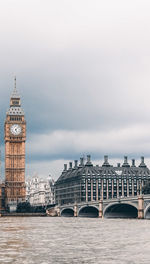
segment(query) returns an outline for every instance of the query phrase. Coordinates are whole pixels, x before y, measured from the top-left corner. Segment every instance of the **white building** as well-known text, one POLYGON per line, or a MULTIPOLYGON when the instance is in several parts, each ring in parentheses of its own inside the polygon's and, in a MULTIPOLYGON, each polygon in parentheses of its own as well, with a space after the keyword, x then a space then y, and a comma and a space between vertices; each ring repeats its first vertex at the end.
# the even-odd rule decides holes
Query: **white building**
POLYGON ((26 201, 31 202, 29 203, 33 206, 43 206, 53 204, 55 203, 54 188, 54 180, 50 177, 47 179, 39 179, 39 177, 38 176, 34 176, 33 178, 27 181, 26 182, 26 201))

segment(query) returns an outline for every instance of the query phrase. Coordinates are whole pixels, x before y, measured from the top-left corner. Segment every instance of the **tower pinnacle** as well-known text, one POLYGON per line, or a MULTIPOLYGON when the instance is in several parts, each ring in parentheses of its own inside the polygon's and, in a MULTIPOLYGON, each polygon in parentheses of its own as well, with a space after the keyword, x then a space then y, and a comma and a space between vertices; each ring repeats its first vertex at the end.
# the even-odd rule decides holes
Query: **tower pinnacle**
POLYGON ((16 75, 14 78, 14 88, 12 94, 10 98, 10 107, 8 111, 7 112, 8 115, 24 115, 24 112, 22 108, 21 107, 21 101, 20 96, 17 90, 16 85, 16 75))
POLYGON ((14 88, 16 91, 16 76, 14 76, 14 88))
POLYGON ((16 85, 16 75, 14 78, 14 88, 11 98, 20 98, 20 97, 17 90, 16 85))

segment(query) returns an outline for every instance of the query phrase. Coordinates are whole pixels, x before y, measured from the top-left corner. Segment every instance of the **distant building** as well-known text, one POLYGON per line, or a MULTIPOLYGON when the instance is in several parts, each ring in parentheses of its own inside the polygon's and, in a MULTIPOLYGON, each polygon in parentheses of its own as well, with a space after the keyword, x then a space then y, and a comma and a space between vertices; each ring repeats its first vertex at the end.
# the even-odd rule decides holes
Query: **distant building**
POLYGON ((47 179, 40 179, 36 176, 30 180, 26 181, 26 201, 31 202, 29 203, 33 206, 43 206, 53 204, 55 203, 54 194, 54 180, 50 177, 47 179))
POLYGON ((92 163, 90 159, 90 154, 87 157, 87 161, 84 165, 84 159, 82 158, 80 159, 80 163, 78 166, 78 162, 76 159, 73 167, 71 162, 69 163, 69 167, 67 170, 67 164, 64 164, 64 169, 61 175, 56 182, 55 185, 56 204, 61 204, 59 205, 74 203, 93 201, 97 201, 101 199, 106 199, 124 197, 134 196, 138 195, 143 186, 149 181, 150 177, 150 171, 147 167, 144 162, 144 157, 141 157, 141 162, 138 168, 135 164, 135 160, 133 158, 131 166, 128 162, 126 155, 124 158, 124 162, 121 167, 120 163, 115 167, 109 164, 108 160, 108 156, 104 156, 104 162, 102 166, 96 165, 95 167, 92 163))

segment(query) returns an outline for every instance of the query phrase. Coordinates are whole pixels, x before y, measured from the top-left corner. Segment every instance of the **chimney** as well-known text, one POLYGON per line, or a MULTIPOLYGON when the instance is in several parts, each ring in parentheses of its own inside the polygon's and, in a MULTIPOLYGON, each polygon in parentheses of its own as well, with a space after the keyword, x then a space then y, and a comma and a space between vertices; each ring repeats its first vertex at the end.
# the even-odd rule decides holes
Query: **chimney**
POLYGON ((93 166, 91 162, 91 156, 89 155, 87 155, 87 161, 85 165, 88 166, 93 166))
POLYGON ((75 164, 74 168, 77 168, 78 166, 78 160, 75 160, 74 163, 75 164))
POLYGON ((126 156, 124 156, 124 162, 125 164, 128 163, 128 157, 126 156))
POLYGON ((84 158, 82 156, 80 159, 80 165, 78 166, 82 166, 80 167, 84 166, 84 158))
POLYGON ((132 167, 136 167, 135 164, 135 159, 132 159, 132 167))
POLYGON ((64 164, 64 171, 67 171, 67 164, 64 164))
POLYGON ((90 162, 91 156, 89 155, 87 155, 87 162, 90 163, 91 161, 90 162))
POLYGON ((130 167, 130 165, 128 163, 128 157, 126 156, 124 156, 124 162, 122 166, 123 167, 130 167))
POLYGON ((110 165, 108 161, 108 156, 106 154, 104 157, 104 162, 102 166, 106 166, 109 167, 110 165))
POLYGON ((141 162, 139 166, 140 167, 145 167, 146 169, 146 166, 144 162, 144 156, 141 157, 141 162))
POLYGON ((69 162, 69 169, 72 169, 72 162, 69 162))
POLYGON ((108 163, 108 156, 106 154, 104 157, 104 163, 108 163))

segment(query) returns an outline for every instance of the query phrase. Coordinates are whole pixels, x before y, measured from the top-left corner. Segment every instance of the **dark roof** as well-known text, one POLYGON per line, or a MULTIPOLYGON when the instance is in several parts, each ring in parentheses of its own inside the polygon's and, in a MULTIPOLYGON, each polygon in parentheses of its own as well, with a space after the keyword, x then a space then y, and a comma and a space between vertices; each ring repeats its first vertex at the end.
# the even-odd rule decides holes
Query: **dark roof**
POLYGON ((87 177, 101 177, 99 176, 106 177, 128 177, 132 176, 137 177, 143 177, 150 178, 150 171, 147 167, 144 162, 144 158, 142 156, 141 158, 141 162, 139 166, 135 166, 135 162, 133 159, 131 167, 128 163, 126 155, 124 158, 124 162, 122 166, 119 165, 115 167, 109 164, 108 160, 108 156, 104 156, 104 162, 102 166, 97 165, 95 166, 94 167, 90 159, 90 158, 89 154, 87 157, 87 161, 84 165, 84 161, 82 157, 80 160, 80 163, 81 164, 77 165, 77 161, 75 161, 75 165, 76 166, 72 167, 72 162, 70 162, 70 166, 68 170, 66 164, 64 164, 64 169, 61 175, 56 182, 56 184, 62 181, 71 180, 79 178, 84 176, 87 177))

